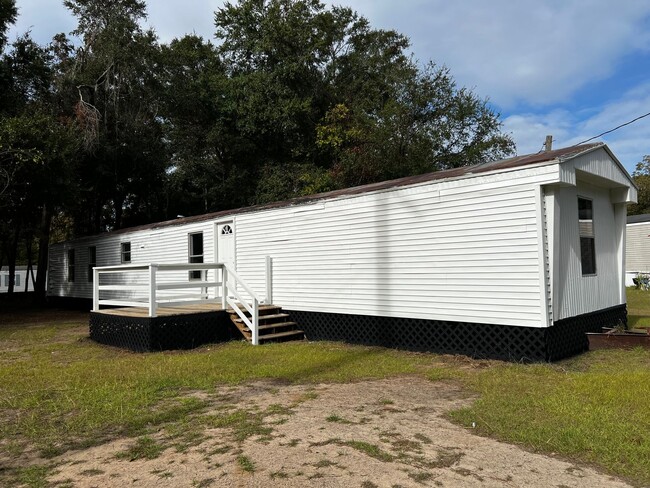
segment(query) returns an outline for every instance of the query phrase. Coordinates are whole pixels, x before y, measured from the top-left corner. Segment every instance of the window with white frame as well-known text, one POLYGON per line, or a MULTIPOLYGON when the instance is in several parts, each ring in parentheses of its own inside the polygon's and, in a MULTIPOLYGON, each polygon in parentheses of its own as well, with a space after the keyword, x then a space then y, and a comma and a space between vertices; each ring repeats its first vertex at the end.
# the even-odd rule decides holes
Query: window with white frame
MULTIPOLYGON (((203 232, 199 232, 197 233, 192 233, 188 235, 188 263, 204 263, 203 232)), ((199 270, 193 270, 189 272, 189 279, 194 280, 199 280, 203 278, 203 272, 199 270)))
POLYGON ((88 246, 88 257, 87 278, 88 282, 93 282, 93 268, 96 267, 96 246, 88 246))
POLYGON ((4 287, 9 287, 10 280, 10 276, 9 274, 5 274, 4 277, 4 287))
POLYGON ((16 273, 15 275, 15 279, 14 286, 17 287, 21 286, 20 274, 16 273))
POLYGON ((75 250, 70 248, 67 252, 67 282, 75 282, 75 250))
POLYGON ((578 197, 579 223, 579 231, 582 275, 596 275, 596 270, 595 239, 593 212, 593 201, 589 199, 578 197))
POLYGON ((129 242, 124 242, 122 243, 121 244, 121 263, 130 263, 131 261, 131 243, 129 242))

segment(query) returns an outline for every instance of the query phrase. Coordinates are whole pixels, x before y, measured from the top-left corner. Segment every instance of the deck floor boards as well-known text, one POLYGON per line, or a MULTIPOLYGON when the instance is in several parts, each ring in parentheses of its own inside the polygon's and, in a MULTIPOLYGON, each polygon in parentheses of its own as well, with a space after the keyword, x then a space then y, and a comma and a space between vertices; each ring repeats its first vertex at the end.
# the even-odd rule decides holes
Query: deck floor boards
MULTIPOLYGON (((159 307, 157 310, 157 317, 191 314, 224 310, 219 303, 210 303, 208 304, 193 304, 181 306, 167 307, 159 307)), ((116 315, 127 317, 148 317, 148 308, 144 307, 122 307, 120 308, 102 309, 96 312, 101 314, 116 315)))

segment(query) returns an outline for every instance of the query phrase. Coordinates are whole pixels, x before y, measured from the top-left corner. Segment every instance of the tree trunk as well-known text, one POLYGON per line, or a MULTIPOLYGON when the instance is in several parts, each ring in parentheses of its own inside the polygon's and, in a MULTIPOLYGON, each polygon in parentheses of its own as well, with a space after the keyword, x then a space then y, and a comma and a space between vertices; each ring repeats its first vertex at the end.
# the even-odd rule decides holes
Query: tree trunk
POLYGON ((44 303, 46 295, 46 284, 48 265, 48 258, 49 242, 52 218, 52 212, 47 204, 43 206, 39 234, 38 264, 37 275, 35 285, 35 300, 39 303, 44 303))
POLYGON ((4 264, 4 260, 6 252, 6 240, 2 240, 1 242, 0 240, 0 272, 2 269, 4 264))
POLYGON ((21 225, 17 224, 12 237, 12 240, 8 249, 9 282, 9 286, 7 292, 9 294, 13 294, 15 286, 15 272, 17 252, 19 238, 20 232, 20 226, 21 225))
POLYGON ((26 248, 27 266, 25 278, 25 288, 24 290, 26 294, 29 290, 29 286, 30 276, 31 273, 32 280, 34 279, 33 275, 32 260, 32 254, 33 236, 26 236, 26 248))

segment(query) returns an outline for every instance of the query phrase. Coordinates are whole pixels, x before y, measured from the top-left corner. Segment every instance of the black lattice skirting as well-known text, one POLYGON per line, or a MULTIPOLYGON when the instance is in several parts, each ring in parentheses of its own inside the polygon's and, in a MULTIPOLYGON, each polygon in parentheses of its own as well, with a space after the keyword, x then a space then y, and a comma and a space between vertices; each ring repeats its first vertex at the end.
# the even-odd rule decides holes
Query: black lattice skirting
POLYGON ((177 349, 190 349, 203 344, 227 341, 236 337, 234 327, 227 314, 223 311, 215 311, 190 314, 156 317, 129 317, 117 315, 90 312, 90 338, 100 343, 130 349, 138 352, 177 349))
POLYGON ((551 328, 539 328, 402 318, 382 317, 287 310, 310 340, 332 340, 410 350, 461 354, 479 358, 490 358, 517 361, 553 361, 586 351, 589 346, 585 333, 593 331, 600 332, 601 327, 627 322, 626 305, 615 307, 558 321, 551 328))

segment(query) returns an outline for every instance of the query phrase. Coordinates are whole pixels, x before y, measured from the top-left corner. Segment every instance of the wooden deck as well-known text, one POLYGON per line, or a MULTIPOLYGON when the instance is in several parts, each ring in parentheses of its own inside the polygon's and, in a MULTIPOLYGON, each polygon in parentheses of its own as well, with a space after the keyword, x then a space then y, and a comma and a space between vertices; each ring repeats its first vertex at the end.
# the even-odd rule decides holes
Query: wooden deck
MULTIPOLYGON (((219 342, 232 339, 240 333, 248 342, 253 342, 253 333, 245 320, 230 308, 224 310, 220 303, 210 302, 158 308, 156 317, 148 317, 148 307, 125 307, 101 309, 90 314, 91 338, 103 343, 143 351, 163 349, 188 348, 188 345, 210 342, 219 342)), ((258 306, 258 342, 272 342, 296 340, 305 340, 305 334, 287 313, 282 313, 281 307, 271 304, 258 306)), ((250 322, 250 314, 245 311, 246 316, 250 322)))
MULTIPOLYGON (((158 307, 156 312, 158 317, 194 314, 205 312, 220 311, 224 309, 217 303, 209 303, 207 304, 193 304, 181 306, 167 307, 158 307)), ((118 308, 102 309, 93 313, 122 316, 123 317, 148 317, 148 308, 144 307, 125 307, 123 308, 118 308)))

